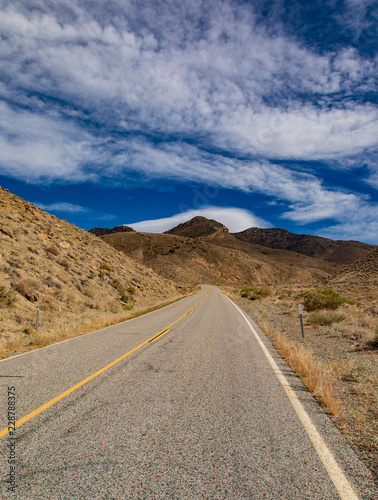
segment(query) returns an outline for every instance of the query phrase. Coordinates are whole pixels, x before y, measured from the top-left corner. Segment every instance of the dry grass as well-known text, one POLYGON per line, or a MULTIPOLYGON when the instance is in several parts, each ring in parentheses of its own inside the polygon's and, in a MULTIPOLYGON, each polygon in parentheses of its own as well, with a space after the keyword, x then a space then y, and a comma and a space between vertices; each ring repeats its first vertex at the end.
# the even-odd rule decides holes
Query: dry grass
POLYGON ((345 319, 344 315, 325 310, 320 310, 318 311, 312 311, 308 316, 307 320, 310 324, 326 326, 326 325, 330 325, 334 323, 339 323, 345 319))
POLYGON ((282 357, 300 377, 304 384, 308 388, 327 410, 331 415, 338 416, 341 421, 340 411, 341 407, 340 402, 335 394, 334 381, 330 371, 318 360, 316 360, 311 350, 304 346, 296 344, 288 339, 277 330, 271 327, 267 323, 262 323, 261 326, 267 335, 272 339, 275 346, 282 357))

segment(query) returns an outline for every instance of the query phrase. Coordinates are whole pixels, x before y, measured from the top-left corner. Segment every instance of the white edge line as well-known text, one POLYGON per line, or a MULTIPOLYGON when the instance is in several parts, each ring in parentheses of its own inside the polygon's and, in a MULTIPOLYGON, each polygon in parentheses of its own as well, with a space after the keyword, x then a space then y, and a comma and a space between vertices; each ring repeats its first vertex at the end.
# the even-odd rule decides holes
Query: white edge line
POLYGON ((263 342, 244 313, 230 298, 225 296, 235 307, 243 317, 251 330, 263 351, 272 368, 289 399, 310 439, 321 460, 342 500, 359 500, 360 498, 356 493, 341 467, 339 465, 319 432, 300 402, 294 391, 271 355, 263 342))
MULTIPOLYGON (((180 301, 179 300, 172 303, 150 312, 143 314, 139 316, 122 321, 120 323, 116 323, 103 328, 67 339, 47 345, 47 346, 39 348, 19 354, 5 358, 0 360, 0 363, 12 360, 21 356, 29 355, 36 352, 39 352, 45 349, 51 348, 57 345, 67 342, 78 340, 85 337, 96 333, 101 332, 109 328, 127 323, 140 318, 141 317, 145 317, 151 314, 155 313, 180 301)), ((203 289, 195 294, 184 297, 181 300, 197 295, 197 293, 202 293, 203 289)))

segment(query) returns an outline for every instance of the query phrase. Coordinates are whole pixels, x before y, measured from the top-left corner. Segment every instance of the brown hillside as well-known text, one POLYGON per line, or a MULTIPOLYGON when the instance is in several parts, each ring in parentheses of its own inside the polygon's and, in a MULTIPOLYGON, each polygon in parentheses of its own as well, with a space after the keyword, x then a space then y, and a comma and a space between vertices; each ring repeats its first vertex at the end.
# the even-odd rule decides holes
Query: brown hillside
POLYGON ((335 285, 345 285, 355 287, 371 289, 377 289, 378 285, 378 249, 375 250, 364 257, 356 261, 345 268, 330 281, 330 284, 335 285))
POLYGON ((93 321, 98 327, 103 321, 112 321, 127 314, 126 309, 138 310, 178 296, 178 291, 174 285, 141 264, 134 261, 93 235, 51 215, 5 190, 0 188, 0 357, 8 352, 24 350, 29 346, 42 345, 47 342, 46 336, 72 335, 77 325, 93 321), (37 306, 40 306, 40 328, 37 337, 34 331, 37 306))
POLYGON ((165 234, 170 234, 179 236, 183 236, 192 238, 209 236, 216 232, 220 229, 228 230, 224 225, 214 220, 205 218, 206 217, 197 216, 188 221, 177 226, 165 232, 165 234))
POLYGON ((130 257, 150 267, 166 278, 181 283, 236 284, 255 283, 261 285, 270 285, 282 283, 313 283, 327 278, 330 272, 334 272, 334 264, 327 263, 292 252, 279 251, 260 247, 254 247, 238 240, 228 233, 227 229, 222 226, 212 233, 202 237, 187 237, 170 234, 130 233, 118 233, 108 234, 100 237, 105 241, 130 257))
POLYGON ((179 236, 183 236, 191 238, 198 238, 206 242, 235 249, 238 249, 246 251, 250 251, 251 249, 250 245, 236 238, 230 234, 228 228, 222 224, 214 220, 205 218, 201 216, 197 216, 188 221, 177 226, 165 232, 165 234, 170 234, 179 236))
POLYGON ((293 251, 317 258, 322 260, 339 264, 347 265, 366 255, 376 248, 376 246, 355 241, 349 241, 333 240, 317 236, 305 235, 297 235, 285 230, 276 228, 264 229, 254 227, 238 233, 234 233, 234 237, 251 244, 256 244, 277 249, 284 249, 293 251))

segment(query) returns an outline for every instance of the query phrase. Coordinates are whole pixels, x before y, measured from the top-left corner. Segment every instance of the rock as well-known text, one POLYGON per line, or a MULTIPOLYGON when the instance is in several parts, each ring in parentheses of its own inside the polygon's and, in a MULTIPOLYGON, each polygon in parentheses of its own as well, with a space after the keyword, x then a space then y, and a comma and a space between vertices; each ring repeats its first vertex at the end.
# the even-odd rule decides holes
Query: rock
POLYGON ((25 294, 25 298, 31 302, 35 302, 38 301, 38 296, 30 292, 28 292, 25 294))
POLYGON ((62 241, 59 243, 59 247, 66 250, 69 250, 71 247, 70 243, 69 243, 65 241, 62 241))
POLYGON ((14 238, 14 235, 12 230, 9 226, 5 225, 2 225, 0 229, 2 233, 3 233, 11 238, 14 238))

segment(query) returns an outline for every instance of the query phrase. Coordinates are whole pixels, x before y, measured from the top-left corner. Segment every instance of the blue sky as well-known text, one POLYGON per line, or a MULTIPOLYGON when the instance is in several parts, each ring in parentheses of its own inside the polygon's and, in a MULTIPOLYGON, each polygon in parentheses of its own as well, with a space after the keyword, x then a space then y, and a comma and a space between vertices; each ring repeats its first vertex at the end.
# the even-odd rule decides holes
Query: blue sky
POLYGON ((173 1, 129 0, 90 1, 84 0, 3 0, 0 10, 0 186, 85 229, 137 223, 136 229, 160 232, 199 213, 218 220, 235 232, 251 226, 281 227, 297 233, 316 234, 337 239, 353 239, 378 244, 377 85, 378 8, 372 0, 355 0, 311 2, 274 0, 236 1, 208 0, 173 1))

